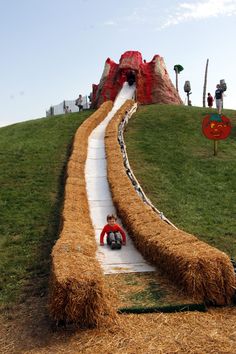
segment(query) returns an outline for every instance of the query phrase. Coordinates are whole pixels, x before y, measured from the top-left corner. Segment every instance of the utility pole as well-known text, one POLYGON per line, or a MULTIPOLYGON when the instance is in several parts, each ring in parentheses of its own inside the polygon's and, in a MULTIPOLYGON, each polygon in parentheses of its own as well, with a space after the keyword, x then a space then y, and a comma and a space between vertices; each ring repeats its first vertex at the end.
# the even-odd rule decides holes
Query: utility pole
POLYGON ((207 80, 208 68, 209 59, 207 59, 205 70, 204 84, 203 89, 203 107, 206 107, 205 101, 206 93, 207 80))

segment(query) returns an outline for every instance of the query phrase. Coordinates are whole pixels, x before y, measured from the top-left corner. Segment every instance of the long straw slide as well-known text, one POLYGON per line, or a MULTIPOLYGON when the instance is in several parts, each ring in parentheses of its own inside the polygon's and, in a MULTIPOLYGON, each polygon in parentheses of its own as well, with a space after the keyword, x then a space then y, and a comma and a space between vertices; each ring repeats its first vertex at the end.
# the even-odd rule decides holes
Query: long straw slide
POLYGON ((58 321, 74 322, 81 326, 94 327, 106 322, 115 321, 117 309, 115 307, 114 295, 111 290, 106 288, 104 273, 115 272, 149 270, 153 269, 143 258, 160 269, 181 289, 196 300, 219 305, 230 304, 235 288, 235 275, 230 259, 226 254, 200 241, 194 236, 171 226, 161 219, 151 208, 143 202, 135 190, 123 167, 123 159, 118 141, 118 127, 127 112, 132 108, 134 100, 126 100, 129 90, 126 85, 121 91, 121 95, 114 104, 109 101, 105 103, 80 126, 75 135, 72 153, 67 166, 67 177, 65 191, 64 205, 61 220, 61 230, 59 238, 52 251, 52 265, 50 287, 49 308, 52 319, 58 321), (123 248, 120 252, 120 257, 111 263, 111 250, 98 248, 99 234, 104 223, 106 214, 114 211, 118 213, 131 238, 122 257, 123 248), (135 264, 129 264, 134 253, 136 258, 135 264), (132 241, 141 253, 137 256, 132 241), (105 138, 105 144, 106 154, 104 154, 102 142, 105 138), (101 124, 105 124, 102 129, 94 130, 101 124), (109 188, 104 187, 108 178, 109 188), (96 166, 97 160, 101 160, 96 166))

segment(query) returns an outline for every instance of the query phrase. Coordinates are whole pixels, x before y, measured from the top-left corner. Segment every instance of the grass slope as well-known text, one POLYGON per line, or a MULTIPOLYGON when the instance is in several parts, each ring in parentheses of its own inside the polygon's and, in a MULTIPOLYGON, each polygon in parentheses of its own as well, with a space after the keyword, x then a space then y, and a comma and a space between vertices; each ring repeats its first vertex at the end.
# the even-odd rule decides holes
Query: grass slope
POLYGON ((213 156, 213 141, 205 138, 202 133, 201 126, 203 117, 211 112, 209 109, 182 106, 158 105, 142 106, 129 123, 126 129, 125 138, 129 160, 135 175, 141 184, 145 192, 155 206, 178 227, 195 235, 203 240, 225 252, 236 260, 236 138, 236 111, 225 110, 224 114, 230 118, 233 128, 230 136, 225 140, 218 141, 218 156, 213 156))
POLYGON ((43 295, 47 286, 50 263, 50 252, 57 235, 64 185, 64 172, 73 137, 80 124, 90 115, 91 111, 64 115, 30 121, 9 126, 0 129, 0 183, 1 187, 0 200, 0 303, 10 303, 15 301, 17 297, 27 296, 30 291, 43 295))
MULTIPOLYGON (((234 199, 236 195, 236 144, 235 140, 236 112, 228 110, 227 114, 232 120, 234 128, 230 138, 219 143, 219 152, 217 157, 213 157, 213 143, 201 136, 201 120, 208 110, 191 107, 180 107, 164 105, 143 106, 129 123, 125 137, 130 161, 136 175, 148 195, 156 206, 179 227, 191 232, 235 257, 236 253, 235 234, 236 224, 234 199)), ((63 197, 65 169, 73 137, 78 127, 92 112, 85 111, 60 116, 30 121, 9 126, 0 129, 0 182, 1 186, 0 201, 0 304, 4 306, 16 302, 17 298, 23 301, 30 294, 43 296, 47 289, 48 277, 50 265, 50 253, 58 234, 59 220, 63 197)))

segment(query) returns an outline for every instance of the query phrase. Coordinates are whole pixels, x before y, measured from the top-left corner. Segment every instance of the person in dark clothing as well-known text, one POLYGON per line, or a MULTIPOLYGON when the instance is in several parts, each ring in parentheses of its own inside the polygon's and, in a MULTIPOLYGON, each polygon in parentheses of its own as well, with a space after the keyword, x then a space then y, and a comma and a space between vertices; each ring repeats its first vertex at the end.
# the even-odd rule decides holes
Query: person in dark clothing
POLYGON ((223 101, 223 90, 220 85, 221 84, 217 84, 216 86, 215 97, 216 107, 219 115, 220 114, 222 113, 223 101))
POLYGON ((213 103, 214 99, 212 95, 209 93, 208 94, 207 99, 208 107, 211 108, 213 107, 213 103))
POLYGON ((132 86, 134 84, 135 80, 135 72, 133 71, 129 71, 127 74, 127 79, 129 86, 132 86))
POLYGON ((79 111, 83 111, 83 98, 81 94, 78 95, 80 96, 76 99, 75 104, 77 107, 78 105, 79 111))

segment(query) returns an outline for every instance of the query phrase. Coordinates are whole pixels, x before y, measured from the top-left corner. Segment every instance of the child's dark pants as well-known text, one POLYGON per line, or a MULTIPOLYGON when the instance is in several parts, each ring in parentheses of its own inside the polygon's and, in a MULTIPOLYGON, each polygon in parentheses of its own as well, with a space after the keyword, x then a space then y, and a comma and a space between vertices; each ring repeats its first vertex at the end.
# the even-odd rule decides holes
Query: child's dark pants
POLYGON ((110 232, 107 237, 107 241, 108 245, 111 245, 115 243, 116 245, 120 245, 121 247, 122 241, 122 237, 120 233, 121 232, 110 232))

